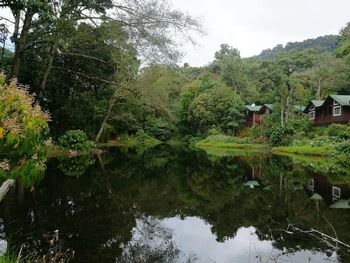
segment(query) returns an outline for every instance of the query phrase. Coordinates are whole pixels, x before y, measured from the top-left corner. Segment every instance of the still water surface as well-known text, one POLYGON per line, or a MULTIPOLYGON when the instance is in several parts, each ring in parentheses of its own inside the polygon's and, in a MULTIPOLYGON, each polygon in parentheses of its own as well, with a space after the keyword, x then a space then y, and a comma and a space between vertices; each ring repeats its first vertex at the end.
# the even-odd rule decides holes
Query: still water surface
POLYGON ((340 169, 317 163, 263 154, 207 153, 201 150, 171 147, 162 145, 148 150, 114 148, 99 156, 86 156, 68 159, 50 159, 44 180, 28 188, 19 185, 0 205, 0 237, 7 240, 14 247, 23 246, 25 252, 38 255, 74 254, 74 262, 265 262, 337 262, 350 263, 350 252, 345 246, 320 238, 318 232, 302 233, 314 229, 350 244, 350 211, 349 207, 350 191, 349 177, 345 176, 348 167, 340 169))

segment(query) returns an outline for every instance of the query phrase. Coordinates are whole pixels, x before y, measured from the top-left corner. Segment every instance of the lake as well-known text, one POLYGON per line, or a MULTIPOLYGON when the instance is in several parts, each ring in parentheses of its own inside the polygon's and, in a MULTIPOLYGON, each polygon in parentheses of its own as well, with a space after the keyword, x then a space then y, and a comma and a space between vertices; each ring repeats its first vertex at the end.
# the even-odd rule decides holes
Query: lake
POLYGON ((122 148, 111 148, 101 155, 70 158, 53 158, 48 161, 45 178, 31 184, 19 182, 0 205, 0 239, 8 241, 11 247, 22 248, 24 253, 38 258, 44 256, 53 259, 63 258, 72 262, 249 262, 293 262, 297 263, 316 262, 350 262, 350 253, 348 248, 333 238, 350 245, 350 192, 349 167, 343 164, 335 164, 326 159, 277 156, 261 152, 256 153, 195 150, 189 148, 160 145, 150 149, 122 148))

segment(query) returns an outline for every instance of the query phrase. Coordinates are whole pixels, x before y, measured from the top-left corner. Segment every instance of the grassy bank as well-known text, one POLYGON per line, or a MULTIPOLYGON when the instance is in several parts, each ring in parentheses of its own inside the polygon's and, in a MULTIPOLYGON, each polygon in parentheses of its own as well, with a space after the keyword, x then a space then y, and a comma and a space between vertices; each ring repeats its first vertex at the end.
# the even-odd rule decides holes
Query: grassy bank
POLYGON ((334 149, 324 146, 313 146, 309 145, 299 146, 295 146, 291 145, 293 146, 277 146, 272 148, 272 152, 275 153, 286 153, 302 155, 317 156, 322 156, 324 157, 333 155, 335 153, 334 149))
POLYGON ((200 148, 214 148, 231 149, 248 150, 246 151, 268 150, 269 146, 265 144, 260 144, 252 142, 251 143, 249 138, 243 138, 245 139, 240 138, 223 135, 211 135, 213 136, 208 136, 208 137, 195 143, 195 147, 200 148))
POLYGON ((162 143, 161 141, 151 137, 147 138, 142 138, 135 136, 121 136, 114 140, 111 140, 106 143, 102 143, 97 145, 99 147, 119 147, 117 146, 126 147, 132 147, 141 146, 150 146, 150 147, 158 145, 162 143))

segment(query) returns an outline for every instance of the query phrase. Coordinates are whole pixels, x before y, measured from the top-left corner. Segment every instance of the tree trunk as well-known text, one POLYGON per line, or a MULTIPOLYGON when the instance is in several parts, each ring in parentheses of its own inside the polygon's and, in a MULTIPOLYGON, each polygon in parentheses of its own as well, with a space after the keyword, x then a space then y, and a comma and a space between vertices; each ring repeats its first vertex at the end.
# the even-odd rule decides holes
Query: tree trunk
POLYGON ((284 104, 282 100, 281 105, 281 117, 280 115, 281 121, 281 126, 284 126, 284 104))
POLYGON ((116 94, 114 94, 110 101, 110 102, 105 118, 103 120, 98 133, 95 139, 95 143, 98 143, 106 125, 108 120, 109 119, 112 112, 114 106, 117 101, 117 99, 116 94))
POLYGON ((286 96, 285 110, 284 108, 285 114, 284 123, 287 123, 289 120, 289 115, 290 103, 292 96, 292 88, 289 82, 286 83, 287 87, 287 98, 286 96))
POLYGON ((27 43, 27 39, 32 21, 34 14, 34 12, 30 11, 28 11, 25 16, 20 37, 16 40, 15 41, 16 46, 15 49, 14 59, 11 75, 14 78, 18 78, 20 68, 23 55, 27 43))
POLYGON ((317 90, 316 99, 319 100, 321 99, 321 87, 322 89, 321 85, 322 81, 322 77, 319 77, 318 80, 318 86, 317 90))
POLYGON ((45 90, 47 82, 48 77, 51 71, 55 54, 57 48, 57 44, 55 43, 50 49, 49 53, 48 62, 42 78, 39 91, 37 95, 37 99, 35 100, 39 101, 42 98, 44 90, 45 90))

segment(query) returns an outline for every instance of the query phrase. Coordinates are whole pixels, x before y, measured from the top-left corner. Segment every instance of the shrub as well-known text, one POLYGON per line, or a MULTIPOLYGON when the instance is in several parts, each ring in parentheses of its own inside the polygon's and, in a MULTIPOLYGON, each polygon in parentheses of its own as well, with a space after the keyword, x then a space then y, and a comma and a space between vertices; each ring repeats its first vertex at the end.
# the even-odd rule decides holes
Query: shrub
POLYGON ((273 145, 282 145, 287 146, 285 145, 290 145, 292 141, 292 137, 291 136, 292 132, 289 127, 285 126, 277 126, 277 127, 270 129, 270 140, 273 145))
POLYGON ((171 129, 171 124, 161 119, 151 119, 147 121, 145 129, 145 132, 149 135, 157 139, 162 141, 166 141, 170 139, 174 129, 172 127, 171 129))
POLYGON ((1 153, 6 155, 6 160, 0 160, 0 177, 5 178, 16 178, 22 176, 25 184, 41 179, 45 170, 46 150, 47 146, 46 142, 48 130, 48 122, 50 119, 49 114, 41 110, 39 105, 34 105, 34 97, 29 94, 25 86, 18 85, 14 80, 10 84, 6 84, 4 75, 0 73, 0 145, 1 153))
POLYGON ((214 135, 222 134, 222 132, 220 128, 218 127, 214 127, 210 129, 209 128, 208 134, 209 136, 214 135))
POLYGON ((143 143, 149 141, 147 142, 156 141, 158 140, 154 138, 145 133, 143 130, 139 130, 138 132, 137 130, 136 136, 139 142, 143 143))
POLYGON ((287 124, 287 127, 290 132, 294 134, 297 133, 303 134, 307 134, 311 131, 313 127, 312 123, 307 116, 302 116, 298 115, 298 116, 292 119, 291 118, 287 124))
POLYGON ((0 147, 3 152, 8 152, 15 151, 17 155, 24 156, 31 156, 40 152, 45 149, 45 141, 48 130, 48 122, 50 118, 48 114, 42 111, 39 105, 34 105, 34 97, 30 95, 24 86, 17 85, 16 81, 12 81, 9 85, 5 84, 5 76, 0 74, 0 147))
POLYGON ((63 135, 59 138, 59 143, 61 148, 67 150, 76 150, 82 153, 87 153, 91 152, 92 148, 94 147, 94 143, 89 140, 87 136, 83 131, 79 130, 69 130, 63 135))
POLYGON ((350 156, 350 141, 345 141, 340 143, 336 146, 336 150, 340 153, 344 154, 348 156, 350 156))
POLYGON ((341 139, 350 139, 350 127, 346 125, 334 124, 333 124, 328 127, 328 134, 329 136, 341 139))

